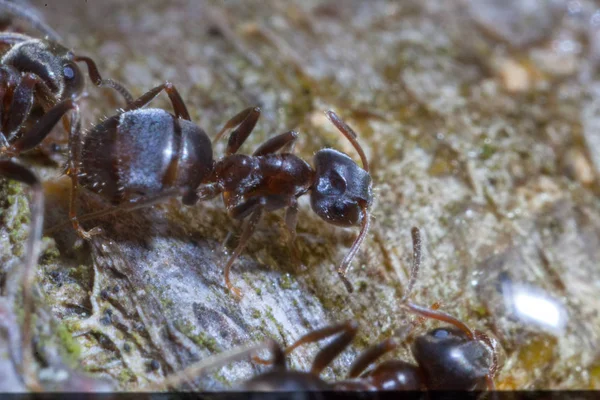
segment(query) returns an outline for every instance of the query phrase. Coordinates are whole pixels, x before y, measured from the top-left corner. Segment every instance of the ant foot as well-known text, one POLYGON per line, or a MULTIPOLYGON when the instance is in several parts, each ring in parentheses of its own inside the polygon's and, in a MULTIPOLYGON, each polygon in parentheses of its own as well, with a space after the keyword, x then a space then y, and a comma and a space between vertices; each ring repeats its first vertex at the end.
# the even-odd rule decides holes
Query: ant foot
POLYGON ((233 294, 237 301, 240 301, 242 297, 242 291, 238 288, 234 286, 229 282, 227 282, 227 286, 230 292, 233 294))
POLYGON ((80 227, 77 230, 77 232, 78 236, 85 240, 90 240, 92 237, 102 233, 102 229, 98 227, 95 227, 88 231, 86 231, 80 227))

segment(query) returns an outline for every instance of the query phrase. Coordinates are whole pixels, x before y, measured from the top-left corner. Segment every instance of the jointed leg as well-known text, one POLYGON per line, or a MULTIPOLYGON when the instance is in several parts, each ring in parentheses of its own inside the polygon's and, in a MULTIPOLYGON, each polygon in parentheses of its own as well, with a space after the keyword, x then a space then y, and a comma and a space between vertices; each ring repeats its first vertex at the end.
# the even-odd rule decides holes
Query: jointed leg
POLYGON ((381 357, 386 354, 398 348, 399 344, 394 338, 390 338, 370 347, 359 355, 357 359, 353 363, 348 374, 348 378, 356 378, 367 368, 381 357))
POLYGON ((299 263, 300 257, 298 249, 296 243, 296 229, 298 218, 298 207, 297 200, 294 196, 290 201, 290 204, 286 210, 285 216, 285 220, 286 226, 288 233, 288 245, 292 254, 294 258, 294 261, 299 263))
POLYGON ((94 235, 98 234, 102 231, 96 227, 89 231, 85 231, 81 226, 77 214, 77 202, 79 187, 79 171, 81 152, 81 123, 78 106, 75 106, 71 126, 71 130, 69 138, 69 165, 67 173, 71 180, 71 187, 69 211, 69 218, 78 235, 82 238, 88 240, 94 235))
POLYGON ((34 93, 36 89, 41 93, 41 98, 49 98, 52 94, 50 90, 44 82, 37 76, 32 73, 28 73, 23 75, 13 92, 11 104, 8 108, 12 111, 8 114, 8 120, 5 127, 6 134, 11 134, 16 132, 28 117, 31 111, 34 101, 34 93))
MULTIPOLYGON (((293 351, 300 346, 305 344, 317 342, 332 336, 340 334, 340 336, 327 345, 323 349, 319 351, 314 360, 311 372, 317 375, 339 355, 351 342, 355 337, 358 331, 358 324, 354 321, 347 321, 340 324, 329 326, 310 332, 299 339, 285 349, 285 355, 289 355, 293 351)), ((268 361, 253 357, 253 361, 263 364, 268 364, 268 361)))
POLYGON ((226 155, 235 154, 248 137, 254 128, 260 116, 261 108, 255 107, 253 108, 248 108, 237 114, 228 121, 225 124, 221 131, 217 134, 213 140, 213 144, 217 142, 225 133, 237 126, 237 128, 231 133, 226 150, 226 155))
POLYGON ((298 132, 294 131, 289 131, 278 135, 268 140, 263 143, 257 148, 253 154, 255 156, 261 156, 267 154, 274 153, 281 149, 285 149, 289 152, 293 152, 293 148, 298 137, 298 132))
MULTIPOLYGON (((35 267, 39 257, 43 223, 43 188, 36 176, 28 169, 11 160, 1 160, 0 165, 0 175, 29 185, 32 191, 31 204, 31 220, 29 236, 26 244, 24 266, 21 274, 21 284, 23 296, 24 319, 21 334, 22 361, 21 370, 22 374, 27 377, 27 384, 35 389, 39 389, 39 384, 36 377, 32 373, 33 354, 31 324, 33 309, 32 294, 35 276, 35 267)), ((8 287, 9 297, 15 297, 18 288, 13 285, 8 287)))
POLYGON ((168 95, 173 107, 176 118, 181 118, 186 120, 190 120, 189 113, 185 104, 178 91, 174 85, 170 82, 166 82, 150 90, 142 95, 137 99, 132 101, 124 108, 124 112, 142 108, 150 102, 164 90, 168 95))
POLYGON ((134 100, 131 94, 121 83, 111 79, 103 79, 100 74, 98 69, 95 63, 91 58, 83 56, 76 56, 73 61, 79 62, 83 62, 87 65, 88 69, 88 73, 93 83, 98 87, 107 87, 111 88, 115 90, 122 95, 128 105, 134 100))
POLYGON ((359 234, 352 245, 351 249, 342 261, 340 265, 337 270, 339 276, 346 287, 347 291, 351 294, 354 290, 352 284, 348 280, 346 276, 350 265, 352 260, 358 251, 367 234, 368 230, 370 226, 370 217, 367 205, 363 204, 361 206, 363 213, 362 219, 361 230, 359 234))
POLYGON ((234 287, 230 280, 230 270, 232 265, 242 252, 255 229, 257 224, 261 218, 265 203, 264 199, 252 199, 236 207, 230 211, 230 215, 234 218, 238 219, 242 219, 249 215, 251 215, 246 223, 238 245, 229 259, 224 269, 225 283, 228 288, 236 297, 241 298, 241 292, 239 288, 234 287))
POLYGON ((417 281, 421 263, 421 253, 422 255, 421 246, 422 244, 420 232, 417 227, 413 227, 411 230, 412 241, 413 245, 413 260, 411 269, 410 274, 409 282, 401 301, 402 302, 406 301, 409 297, 417 281))
MULTIPOLYGON (((121 212, 129 212, 137 209, 144 208, 163 201, 169 198, 180 196, 184 193, 184 189, 175 188, 173 189, 167 190, 156 196, 140 198, 138 201, 130 202, 113 207, 89 213, 76 217, 79 226, 79 223, 95 219, 103 216, 121 212)), ((63 228, 73 222, 69 221, 54 226, 44 232, 50 234, 63 228)), ((92 235, 100 232, 99 228, 98 230, 92 230, 92 235)))
POLYGON ((42 117, 30 130, 26 132, 19 138, 12 143, 8 150, 9 154, 16 155, 34 148, 49 134, 54 127, 66 113, 77 108, 73 100, 69 99, 70 100, 65 100, 53 107, 47 112, 42 117))

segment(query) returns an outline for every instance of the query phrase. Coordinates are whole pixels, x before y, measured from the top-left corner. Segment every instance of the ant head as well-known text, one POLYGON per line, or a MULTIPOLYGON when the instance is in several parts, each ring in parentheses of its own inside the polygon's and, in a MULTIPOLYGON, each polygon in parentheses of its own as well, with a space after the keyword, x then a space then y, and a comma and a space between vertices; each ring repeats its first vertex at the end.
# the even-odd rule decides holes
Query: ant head
POLYGON ((334 149, 324 149, 317 152, 314 159, 315 167, 315 181, 311 193, 311 205, 314 212, 327 222, 341 226, 352 226, 360 224, 364 219, 368 218, 367 211, 372 202, 372 181, 368 169, 368 163, 362 149, 356 140, 356 133, 347 125, 332 111, 328 111, 326 115, 330 120, 350 141, 359 153, 361 157, 364 169, 359 167, 349 156, 334 149))
POLYGON ((14 66, 19 72, 29 72, 34 74, 40 78, 52 92, 48 94, 54 96, 54 100, 58 99, 60 100, 70 98, 76 99, 82 94, 84 87, 84 80, 80 69, 75 63, 72 52, 58 43, 50 40, 45 40, 34 39, 24 41, 15 45, 3 56, 2 61, 4 64, 14 66))
POLYGON ((471 338, 462 330, 455 327, 447 327, 431 330, 425 335, 418 337, 412 345, 412 351, 415 359, 424 372, 429 389, 458 390, 484 389, 493 363, 493 351, 479 340, 471 338))

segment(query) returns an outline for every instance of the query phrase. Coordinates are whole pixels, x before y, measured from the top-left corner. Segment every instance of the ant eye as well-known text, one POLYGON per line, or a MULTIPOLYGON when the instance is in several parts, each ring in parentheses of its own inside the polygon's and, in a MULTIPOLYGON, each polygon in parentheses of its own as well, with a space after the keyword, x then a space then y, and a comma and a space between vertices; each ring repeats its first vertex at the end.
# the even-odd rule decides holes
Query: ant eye
POLYGON ((75 72, 73 68, 71 66, 67 65, 63 67, 63 74, 66 79, 69 80, 73 79, 75 76, 75 72))
POLYGON ((450 332, 448 330, 444 329, 437 329, 432 332, 431 333, 432 336, 438 338, 442 339, 447 337, 450 336, 450 332))

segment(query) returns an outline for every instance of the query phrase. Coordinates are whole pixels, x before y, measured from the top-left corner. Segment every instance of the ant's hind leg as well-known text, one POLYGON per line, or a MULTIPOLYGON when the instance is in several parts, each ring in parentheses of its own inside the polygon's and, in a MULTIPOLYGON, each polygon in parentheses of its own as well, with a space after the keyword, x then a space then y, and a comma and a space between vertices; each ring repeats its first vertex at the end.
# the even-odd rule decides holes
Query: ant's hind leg
POLYGON ((185 120, 190 120, 189 112, 181 96, 175 86, 171 82, 166 82, 148 91, 135 100, 131 101, 127 106, 123 108, 123 112, 131 111, 142 108, 160 94, 163 90, 166 91, 172 104, 175 115, 177 118, 181 118, 185 120))
MULTIPOLYGON (((24 318, 21 333, 21 348, 22 354, 21 371, 27 379, 27 384, 35 390, 40 389, 37 378, 32 374, 33 353, 31 327, 33 308, 32 294, 35 276, 35 267, 39 257, 43 223, 43 208, 44 198, 42 185, 34 174, 28 169, 11 160, 1 160, 0 165, 0 175, 29 185, 32 191, 30 232, 26 244, 24 266, 20 272, 23 297, 24 318)), ((13 298, 16 296, 19 285, 7 285, 8 296, 13 298)), ((10 276, 8 281, 14 280, 10 276)))

